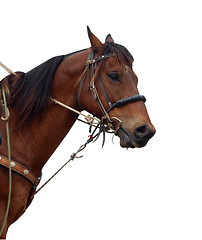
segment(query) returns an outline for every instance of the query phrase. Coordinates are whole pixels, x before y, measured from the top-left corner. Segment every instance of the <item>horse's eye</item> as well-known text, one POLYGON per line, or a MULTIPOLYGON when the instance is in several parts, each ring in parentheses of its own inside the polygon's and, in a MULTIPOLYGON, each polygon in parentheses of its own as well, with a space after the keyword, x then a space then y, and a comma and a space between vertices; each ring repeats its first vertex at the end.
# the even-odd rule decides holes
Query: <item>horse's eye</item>
POLYGON ((120 82, 121 79, 119 74, 117 72, 113 72, 113 73, 108 74, 109 78, 113 81, 120 82))

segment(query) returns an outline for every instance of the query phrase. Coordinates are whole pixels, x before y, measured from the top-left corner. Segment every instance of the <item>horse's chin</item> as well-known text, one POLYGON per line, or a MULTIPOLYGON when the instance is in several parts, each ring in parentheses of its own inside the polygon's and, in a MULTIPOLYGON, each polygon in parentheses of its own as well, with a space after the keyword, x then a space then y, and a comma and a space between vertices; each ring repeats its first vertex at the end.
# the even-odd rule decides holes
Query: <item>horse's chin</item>
POLYGON ((130 137, 130 133, 129 135, 123 128, 120 128, 117 133, 118 137, 119 135, 120 141, 120 146, 123 148, 140 148, 145 146, 146 144, 144 143, 140 143, 142 142, 137 143, 131 135, 130 137))

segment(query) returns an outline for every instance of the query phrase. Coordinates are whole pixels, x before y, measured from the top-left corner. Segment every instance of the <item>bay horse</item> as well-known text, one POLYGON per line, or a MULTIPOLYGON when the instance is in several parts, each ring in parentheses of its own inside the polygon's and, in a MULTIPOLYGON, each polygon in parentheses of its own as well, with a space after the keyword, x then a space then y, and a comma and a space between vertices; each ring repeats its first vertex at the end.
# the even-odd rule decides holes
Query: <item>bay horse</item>
MULTIPOLYGON (((33 199, 33 195, 40 180, 41 172, 43 167, 64 138, 77 119, 79 114, 66 109, 54 103, 53 98, 79 111, 85 110, 103 121, 105 126, 110 127, 119 138, 121 147, 128 148, 142 147, 146 145, 148 141, 155 133, 155 129, 150 120, 144 103, 146 98, 139 94, 137 87, 138 79, 132 68, 133 58, 127 49, 121 45, 115 43, 111 35, 107 35, 104 45, 87 27, 88 34, 91 44, 90 48, 75 52, 67 55, 55 57, 49 60, 27 73, 18 72, 14 75, 9 75, 1 81, 8 84, 10 94, 7 95, 8 106, 10 113, 9 123, 10 129, 11 153, 12 165, 12 187, 10 207, 8 217, 1 238, 5 238, 9 227, 13 223, 24 213, 26 209, 33 199)), ((8 154, 7 149, 5 123, 1 122, 0 129, 3 139, 2 145, 0 147, 0 228, 3 224, 8 198, 8 154)))

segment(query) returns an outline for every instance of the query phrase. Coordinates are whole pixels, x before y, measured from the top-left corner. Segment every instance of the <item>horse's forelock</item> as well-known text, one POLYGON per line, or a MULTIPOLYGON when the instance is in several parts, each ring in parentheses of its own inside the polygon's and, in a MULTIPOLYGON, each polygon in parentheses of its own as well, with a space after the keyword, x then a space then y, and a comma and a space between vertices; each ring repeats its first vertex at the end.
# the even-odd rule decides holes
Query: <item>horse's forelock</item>
POLYGON ((124 64, 131 65, 134 59, 133 58, 133 57, 127 49, 123 46, 119 44, 113 43, 105 43, 102 48, 101 51, 101 55, 104 55, 109 53, 113 53, 117 59, 118 59, 121 64, 122 65, 126 65, 124 64))

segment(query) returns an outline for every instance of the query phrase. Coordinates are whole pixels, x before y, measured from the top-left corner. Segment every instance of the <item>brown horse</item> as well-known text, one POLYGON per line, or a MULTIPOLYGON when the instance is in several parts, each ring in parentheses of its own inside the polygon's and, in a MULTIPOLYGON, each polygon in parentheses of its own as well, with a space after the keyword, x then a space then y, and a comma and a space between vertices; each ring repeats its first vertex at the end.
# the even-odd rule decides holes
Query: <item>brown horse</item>
MULTIPOLYGON (((88 29, 88 33, 92 47, 90 48, 67 55, 53 58, 27 73, 17 72, 17 76, 10 75, 3 79, 3 82, 7 81, 11 95, 7 97, 10 114, 9 124, 10 128, 11 154, 12 164, 13 169, 12 174, 12 189, 10 209, 8 216, 1 238, 6 238, 6 234, 9 226, 17 220, 24 212, 30 203, 30 199, 39 181, 37 180, 41 175, 41 171, 43 167, 58 146, 64 138, 78 117, 76 113, 63 108, 52 101, 51 97, 79 111, 86 110, 98 118, 103 120, 105 126, 114 130, 115 134, 120 137, 120 145, 123 147, 142 147, 146 145, 148 141, 155 133, 155 128, 151 123, 144 103, 146 99, 138 93, 137 84, 138 79, 132 69, 133 57, 123 45, 115 44, 110 34, 103 45, 98 38, 88 29), (20 169, 15 171, 15 167, 20 169)), ((1 122, 0 127, 0 131, 3 137, 3 142, 0 148, 0 228, 2 226, 7 205, 8 195, 8 167, 2 166, 1 161, 7 161, 7 148, 5 123, 1 122)))

